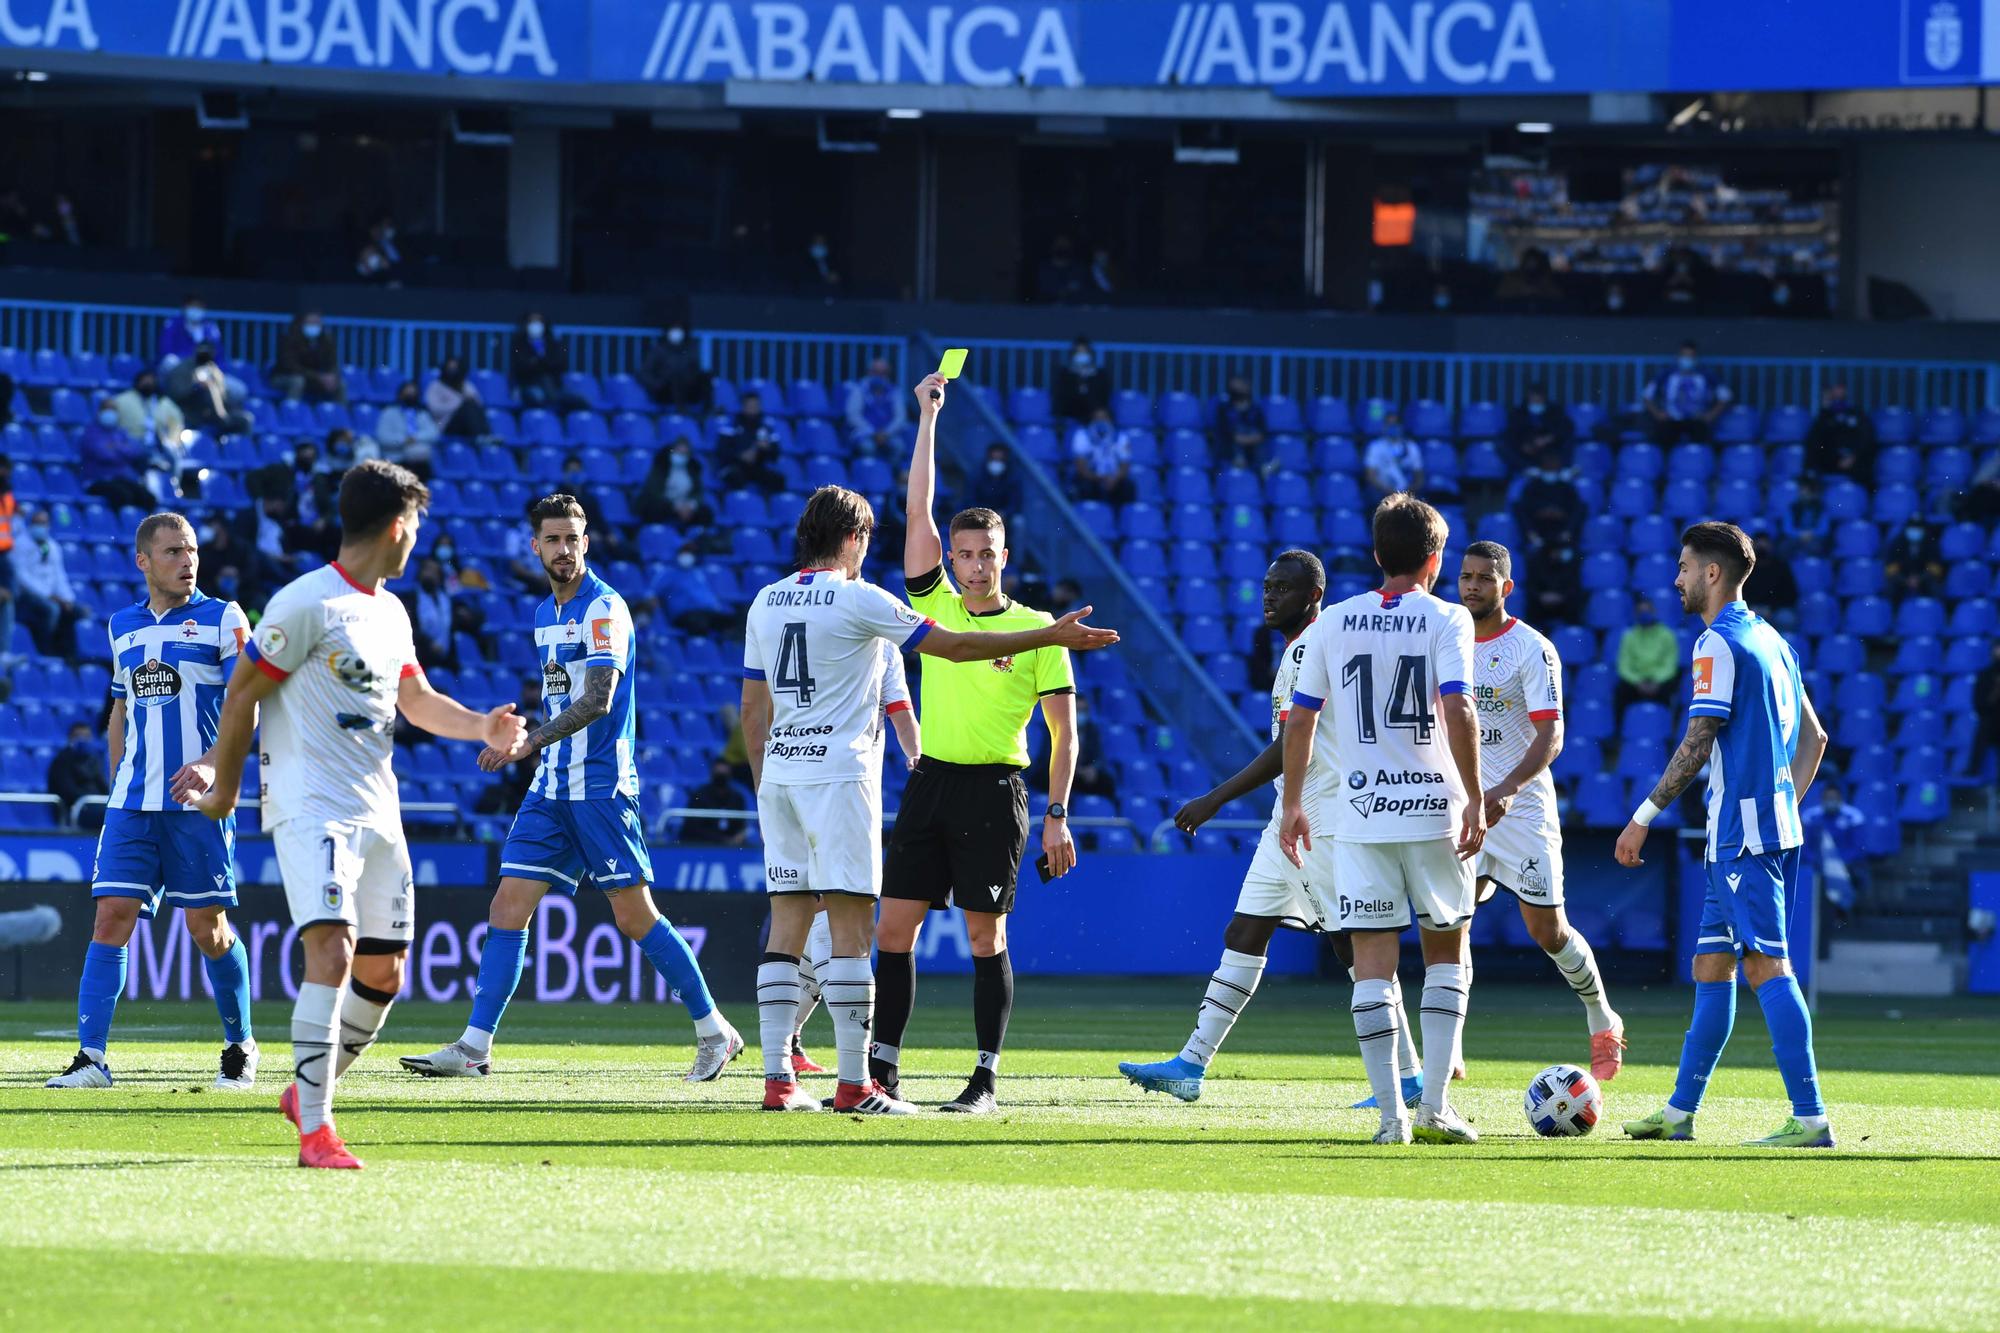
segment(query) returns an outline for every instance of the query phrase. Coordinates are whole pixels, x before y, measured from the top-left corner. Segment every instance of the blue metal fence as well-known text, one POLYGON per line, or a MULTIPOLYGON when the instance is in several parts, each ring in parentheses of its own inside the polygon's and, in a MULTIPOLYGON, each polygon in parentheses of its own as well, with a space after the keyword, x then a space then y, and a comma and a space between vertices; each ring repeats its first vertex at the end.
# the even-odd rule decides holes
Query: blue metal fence
MULTIPOLYGON (((1229 377, 1243 374, 1257 394, 1284 393, 1303 403, 1324 395, 1359 404, 1372 397, 1401 404, 1425 398, 1456 407, 1475 402, 1517 403, 1531 383, 1543 383, 1558 402, 1592 401, 1613 409, 1637 402, 1647 381, 1665 367, 1661 358, 1618 355, 1554 355, 1305 350, 1275 347, 1220 348, 1100 341, 1095 350, 1112 383, 1154 396, 1171 389, 1208 397, 1219 395, 1229 377)), ((1730 385, 1738 399, 1767 409, 1785 403, 1816 407, 1822 385, 1844 380, 1856 400, 1871 405, 1898 404, 1918 411, 1945 405, 1969 414, 2000 405, 2000 365, 1987 362, 1873 360, 1860 358, 1707 358, 1705 363, 1730 385)), ((1003 392, 1019 386, 1051 387, 1068 353, 1069 344, 1052 340, 966 339, 973 355, 966 374, 1003 392)))
MULTIPOLYGON (((828 385, 861 376, 875 358, 887 359, 898 382, 906 382, 906 345, 900 338, 865 335, 772 333, 765 331, 710 330, 696 333, 706 366, 731 381, 765 377, 787 383, 804 378, 828 385)), ((325 321, 345 364, 371 367, 390 366, 415 374, 434 368, 448 355, 460 355, 474 368, 505 370, 512 325, 496 323, 330 318, 325 321)), ((0 300, 0 347, 137 355, 151 360, 162 327, 180 312, 162 308, 0 300)), ((573 369, 598 376, 635 372, 659 337, 658 329, 609 326, 570 326, 557 330, 568 341, 573 369)), ((220 327, 229 357, 259 366, 272 364, 289 315, 216 310, 209 315, 220 327)))

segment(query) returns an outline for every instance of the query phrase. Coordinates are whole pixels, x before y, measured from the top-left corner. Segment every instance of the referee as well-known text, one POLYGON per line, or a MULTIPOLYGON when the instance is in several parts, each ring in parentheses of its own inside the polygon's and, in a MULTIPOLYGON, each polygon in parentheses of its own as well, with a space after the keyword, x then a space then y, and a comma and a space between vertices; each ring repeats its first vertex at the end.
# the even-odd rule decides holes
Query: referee
MULTIPOLYGON (((973 1011, 978 1060, 964 1091, 941 1111, 978 1114, 995 1109, 994 1083, 1014 993, 1006 927, 1028 836, 1027 792, 1019 774, 1029 763, 1024 729, 1038 703, 1051 733, 1049 804, 1040 842, 1053 876, 1065 875, 1077 862, 1066 810, 1077 755, 1073 674, 1066 649, 1044 648, 1012 658, 973 663, 926 660, 920 685, 925 748, 904 793, 888 851, 878 929, 877 1003, 869 1074, 893 1093, 897 1087, 899 1050, 915 1001, 914 947, 926 913, 955 903, 964 913, 974 964, 973 1011)), ((957 631, 1028 629, 1052 623, 1050 615, 1015 604, 1001 592, 1007 557, 1004 519, 989 508, 968 509, 953 517, 947 554, 934 519, 934 432, 947 381, 933 374, 917 387, 918 427, 908 479, 905 572, 909 604, 942 626, 957 631)))

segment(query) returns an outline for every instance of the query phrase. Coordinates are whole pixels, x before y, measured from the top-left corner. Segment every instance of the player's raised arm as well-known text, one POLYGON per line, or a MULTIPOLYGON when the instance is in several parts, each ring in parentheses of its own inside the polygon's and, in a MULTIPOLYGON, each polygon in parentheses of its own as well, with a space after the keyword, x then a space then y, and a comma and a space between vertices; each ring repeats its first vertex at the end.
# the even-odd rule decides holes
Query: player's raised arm
MULTIPOLYGON (((230 680, 219 717, 215 742, 206 756, 196 764, 208 770, 209 789, 194 802, 197 811, 218 821, 233 813, 238 801, 244 764, 256 729, 259 704, 278 689, 285 678, 260 669, 259 660, 247 655, 239 657, 230 680)), ((176 774, 172 789, 173 799, 182 800, 196 791, 191 784, 196 765, 188 765, 176 774)))
POLYGON ((915 389, 919 410, 906 494, 905 578, 918 578, 942 565, 944 550, 935 519, 935 428, 948 383, 941 375, 929 374, 915 389))

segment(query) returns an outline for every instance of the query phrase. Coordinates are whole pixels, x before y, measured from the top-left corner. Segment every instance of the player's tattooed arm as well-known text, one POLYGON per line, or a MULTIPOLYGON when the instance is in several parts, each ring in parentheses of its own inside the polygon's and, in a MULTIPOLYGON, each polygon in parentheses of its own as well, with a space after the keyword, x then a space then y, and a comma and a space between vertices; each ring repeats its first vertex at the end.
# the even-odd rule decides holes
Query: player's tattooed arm
POLYGON ((1698 716, 1689 719, 1686 733, 1650 797, 1652 804, 1664 810, 1677 799, 1708 762, 1715 738, 1721 726, 1721 719, 1711 716, 1698 716))
POLYGON ((523 743, 524 753, 535 753, 563 738, 571 735, 607 715, 620 673, 617 668, 601 664, 587 667, 584 673, 582 686, 571 703, 560 713, 529 732, 523 743))

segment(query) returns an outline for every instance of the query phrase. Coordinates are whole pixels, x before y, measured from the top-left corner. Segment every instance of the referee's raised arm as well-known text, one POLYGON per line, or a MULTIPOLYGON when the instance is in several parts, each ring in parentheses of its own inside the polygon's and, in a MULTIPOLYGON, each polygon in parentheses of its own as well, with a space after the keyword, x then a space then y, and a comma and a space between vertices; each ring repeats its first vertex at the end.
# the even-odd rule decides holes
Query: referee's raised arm
POLYGON ((944 547, 935 519, 934 451, 936 422, 949 382, 933 372, 917 386, 918 416, 915 442, 907 482, 906 501, 905 580, 920 578, 943 566, 944 547))

